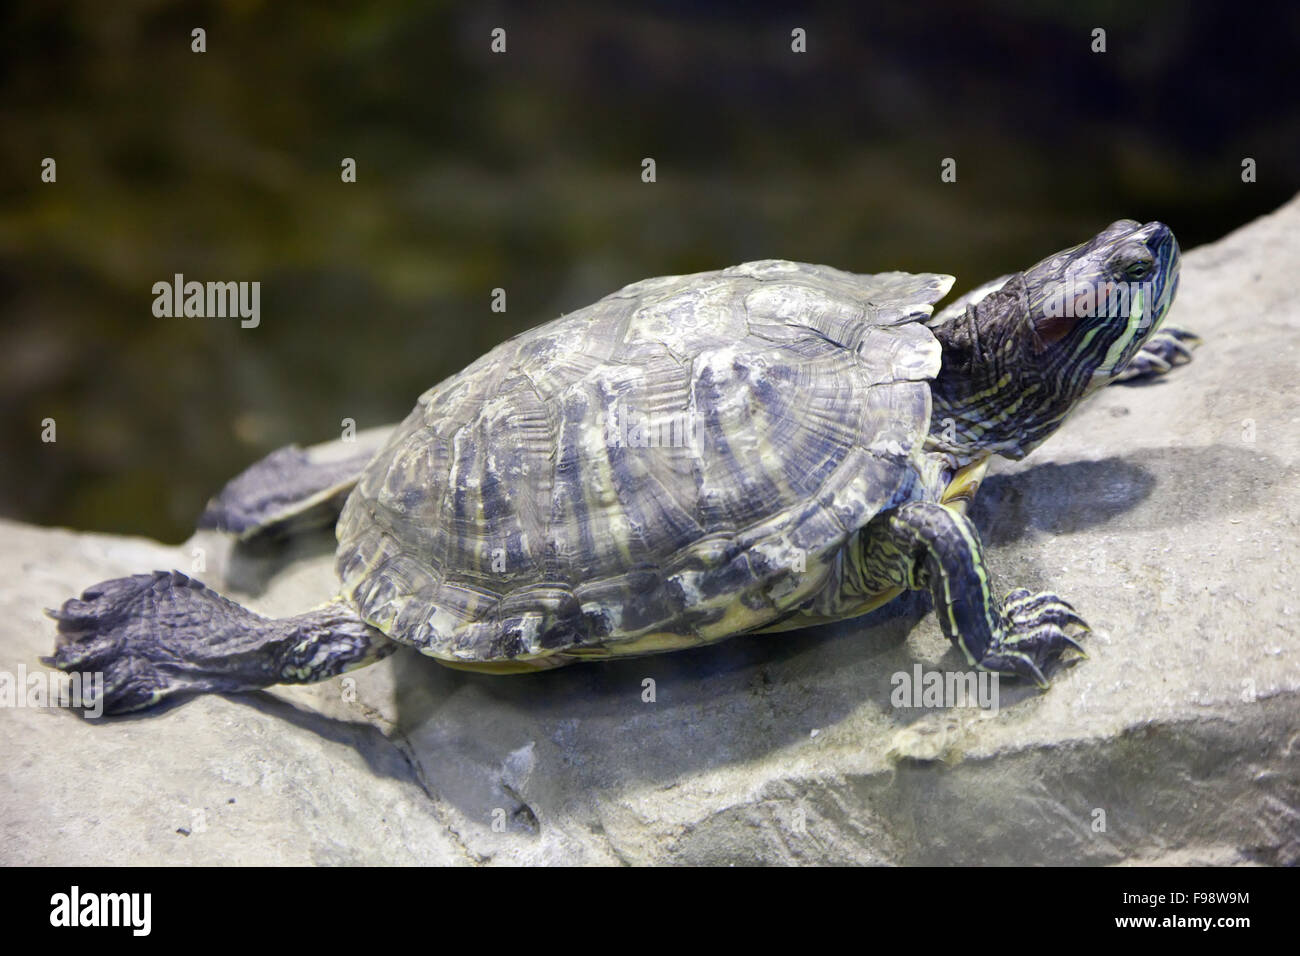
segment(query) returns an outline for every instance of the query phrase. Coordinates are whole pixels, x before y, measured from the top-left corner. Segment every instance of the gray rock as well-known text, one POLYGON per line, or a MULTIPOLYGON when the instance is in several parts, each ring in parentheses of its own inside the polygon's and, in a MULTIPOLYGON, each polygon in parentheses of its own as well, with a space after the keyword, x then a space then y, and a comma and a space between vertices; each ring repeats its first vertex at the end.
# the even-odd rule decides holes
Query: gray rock
MULTIPOLYGON (((1300 861, 1300 640, 1297 636, 1300 489, 1300 199, 1214 244, 1188 253, 1172 320, 1206 337, 1192 364, 1149 386, 1105 389, 1026 462, 996 462, 975 509, 1000 586, 1054 587, 1093 623, 1089 660, 1058 674, 1047 694, 1004 682, 998 711, 893 707, 893 674, 963 668, 919 596, 907 596, 867 618, 810 631, 746 638, 697 651, 513 678, 457 673, 406 649, 378 666, 317 686, 194 700, 150 715, 92 723, 50 706, 0 708, 5 786, 0 793, 0 862, 61 864, 284 863, 1292 863, 1300 861)), ((328 537, 304 541, 292 552, 252 556, 204 533, 181 547, 0 523, 0 671, 38 673, 55 629, 40 613, 100 579, 155 568, 193 569, 197 547, 207 567, 198 576, 266 614, 295 612, 330 596, 334 586, 328 537)))

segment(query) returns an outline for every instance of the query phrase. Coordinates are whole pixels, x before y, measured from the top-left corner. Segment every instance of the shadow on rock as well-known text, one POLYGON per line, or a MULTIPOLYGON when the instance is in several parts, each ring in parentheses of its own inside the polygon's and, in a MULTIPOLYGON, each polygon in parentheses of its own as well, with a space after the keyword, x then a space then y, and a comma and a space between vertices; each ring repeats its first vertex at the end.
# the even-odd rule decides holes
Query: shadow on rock
POLYGON ((407 759, 400 750, 376 725, 363 721, 351 721, 306 710, 266 692, 255 692, 225 695, 227 699, 251 708, 276 720, 282 721, 311 732, 327 740, 353 748, 360 754, 375 775, 410 782, 421 787, 421 782, 407 759))
POLYGON ((1142 464, 1119 457, 1093 461, 1081 461, 1062 464, 1051 462, 1029 467, 1023 471, 993 475, 984 480, 970 513, 986 545, 994 546, 1010 544, 1024 537, 1031 528, 1056 533, 1078 530, 1117 519, 1151 494, 1157 483, 1156 476, 1142 464))
MULTIPOLYGON (((911 672, 916 660, 905 640, 929 610, 929 597, 914 591, 861 618, 794 632, 745 636, 689 651, 597 664, 579 664, 539 674, 507 677, 453 671, 411 652, 396 658, 398 725, 432 790, 471 819, 486 819, 496 807, 552 805, 544 790, 559 786, 565 794, 671 782, 701 771, 768 758, 773 752, 810 739, 811 732, 836 726, 864 706, 892 715, 893 673, 911 672), (541 785, 511 767, 522 761, 545 768, 541 785)), ((966 667, 960 659, 945 657, 943 666, 966 667)))
POLYGON ((291 537, 260 535, 246 541, 232 540, 227 549, 223 584, 226 589, 243 595, 258 596, 264 593, 276 576, 292 565, 305 560, 320 559, 333 555, 337 544, 332 525, 311 530, 291 537))
POLYGON ((981 487, 971 513, 986 545, 1008 545, 1021 539, 1032 529, 1053 534, 1069 534, 1122 519, 1128 527, 1155 528, 1194 522, 1204 512, 1240 513, 1264 507, 1270 496, 1296 484, 1297 470, 1283 468, 1277 460, 1252 446, 1217 445, 1198 447, 1167 447, 1099 460, 1029 465, 988 477, 981 487))

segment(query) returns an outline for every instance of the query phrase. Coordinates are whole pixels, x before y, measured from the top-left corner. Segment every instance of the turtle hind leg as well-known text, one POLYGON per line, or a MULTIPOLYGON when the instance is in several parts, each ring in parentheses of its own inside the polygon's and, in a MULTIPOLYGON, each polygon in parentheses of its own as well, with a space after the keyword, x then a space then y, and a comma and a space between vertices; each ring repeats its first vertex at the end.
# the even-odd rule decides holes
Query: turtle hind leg
POLYGON ((353 607, 337 600, 301 615, 282 619, 265 619, 179 572, 157 572, 103 581, 48 614, 58 622, 58 646, 42 663, 70 672, 103 674, 103 685, 98 701, 107 715, 146 709, 171 696, 256 689, 279 683, 305 683, 324 679, 385 657, 396 645, 360 619, 353 607))
POLYGON ((329 526, 336 520, 347 497, 364 469, 395 430, 391 425, 359 432, 351 442, 334 441, 304 449, 292 444, 274 451, 232 479, 207 505, 198 522, 199 528, 211 528, 237 535, 242 541, 258 537, 279 538, 329 526))
POLYGON ((1184 329, 1166 326, 1156 331, 1111 383, 1145 381, 1168 372, 1174 367, 1191 361, 1192 350, 1202 343, 1200 337, 1184 329))
POLYGON ((861 561, 866 579, 931 592, 940 624, 946 636, 963 652, 969 663, 979 668, 1028 678, 1046 688, 1046 673, 1067 649, 1083 653, 1071 631, 1086 633, 1087 625, 1069 604, 1049 592, 1033 594, 1024 589, 1013 590, 1001 602, 995 597, 977 530, 968 517, 942 504, 916 501, 880 515, 868 528, 861 561))

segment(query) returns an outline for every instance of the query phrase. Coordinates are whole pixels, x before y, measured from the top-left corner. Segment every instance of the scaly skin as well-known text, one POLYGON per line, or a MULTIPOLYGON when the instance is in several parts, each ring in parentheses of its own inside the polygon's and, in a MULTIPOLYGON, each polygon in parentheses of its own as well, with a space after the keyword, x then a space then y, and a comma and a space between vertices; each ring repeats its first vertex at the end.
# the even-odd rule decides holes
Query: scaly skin
POLYGON ((903 587, 930 591, 941 627, 947 637, 963 652, 970 666, 1027 678, 1046 688, 1046 672, 1066 648, 1084 652, 1070 632, 1087 633, 1087 625, 1071 606, 1051 592, 1032 593, 1025 589, 1015 589, 998 602, 988 571, 979 535, 970 519, 956 510, 933 502, 912 502, 876 518, 864 536, 865 565, 882 580, 895 580, 903 587))
MULTIPOLYGON (((1019 460, 1052 435, 1083 397, 1105 384, 1152 377, 1188 360, 1197 337, 1175 328, 1157 332, 1177 289, 1179 252, 1171 232, 1161 224, 1118 221, 1085 244, 1051 256, 1023 273, 1015 274, 934 329, 943 349, 943 367, 932 389, 934 408, 927 450, 957 468, 995 454, 1019 460), (1124 285, 1125 297, 1113 292, 1124 285)), ((1019 587, 997 601, 977 531, 965 514, 934 502, 911 502, 876 517, 861 538, 863 577, 879 583, 930 591, 944 633, 978 668, 1022 676, 1046 687, 1045 673, 1067 648, 1083 653, 1071 631, 1081 635, 1089 629, 1073 607, 1051 592, 1032 593, 1019 587)))
POLYGON ((384 658, 398 646, 358 618, 355 609, 339 600, 291 618, 269 619, 247 610, 178 571, 136 575, 102 582, 48 614, 59 623, 59 647, 42 662, 65 671, 103 673, 102 711, 109 716, 149 708, 174 695, 251 690, 279 683, 306 683, 322 680, 384 658))

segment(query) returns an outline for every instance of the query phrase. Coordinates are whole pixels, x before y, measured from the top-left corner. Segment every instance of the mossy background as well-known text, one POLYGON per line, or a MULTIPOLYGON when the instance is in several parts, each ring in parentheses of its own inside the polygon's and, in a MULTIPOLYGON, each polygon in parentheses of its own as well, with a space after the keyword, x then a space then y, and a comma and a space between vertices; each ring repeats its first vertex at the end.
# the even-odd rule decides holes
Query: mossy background
POLYGON ((711 269, 752 258, 787 257, 869 272, 897 268, 954 272, 959 289, 1028 264, 1120 217, 1166 220, 1189 249, 1272 209, 1300 190, 1299 8, 1295 4, 938 2, 867 5, 663 3, 653 5, 205 2, 27 0, 0 12, 0 452, 0 512, 29 521, 182 540, 223 480, 279 445, 335 438, 345 417, 365 427, 404 417, 419 393, 505 338, 645 276, 711 269), (179 271, 188 279, 261 281, 261 327, 245 331, 234 319, 154 319, 151 286, 179 271), (58 160, 58 184, 39 182, 43 157, 58 160), (358 183, 340 183, 342 158, 358 160, 358 183), (508 53, 490 53, 489 32, 507 29, 508 53), (1108 53, 1089 52, 1093 27, 1107 29, 1108 53), (208 53, 190 52, 190 30, 206 28, 208 53), (507 289, 508 312, 489 311, 492 288, 507 289), (789 51, 793 27, 807 30, 807 54, 789 51), (957 159, 958 182, 940 182, 942 158, 957 159), (1242 158, 1257 160, 1259 182, 1241 183, 1242 158), (41 443, 41 419, 57 420, 58 442, 41 443), (658 182, 641 182, 642 158, 656 159, 658 182))

